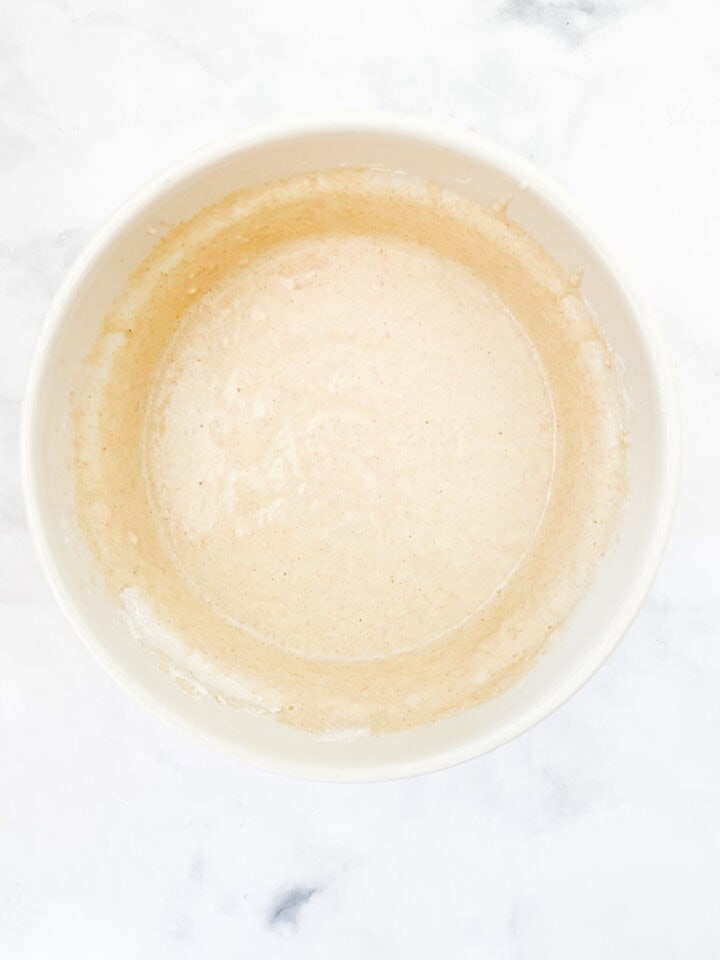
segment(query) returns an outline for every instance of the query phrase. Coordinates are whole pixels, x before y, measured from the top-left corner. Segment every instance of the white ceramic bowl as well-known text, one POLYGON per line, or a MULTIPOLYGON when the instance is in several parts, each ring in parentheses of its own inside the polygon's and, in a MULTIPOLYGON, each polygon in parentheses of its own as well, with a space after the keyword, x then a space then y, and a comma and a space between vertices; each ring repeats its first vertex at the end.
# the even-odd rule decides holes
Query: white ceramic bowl
POLYGON ((674 388, 664 350, 647 305, 562 192, 525 162, 492 145, 421 122, 383 115, 303 120, 252 131, 211 146, 163 174, 121 208, 101 230, 75 264, 53 304, 40 338, 27 385, 22 432, 24 486, 28 518, 39 556, 60 605, 89 648, 117 681, 163 716, 200 735, 206 742, 258 767, 303 777, 334 780, 374 780, 430 772, 477 756, 513 738, 549 714, 579 688, 606 659, 628 627, 647 593, 663 551, 672 518, 678 477, 679 452, 674 388), (510 213, 569 270, 583 269, 583 289, 624 368, 629 401, 628 415, 630 492, 618 546, 604 559, 589 593, 531 671, 502 696, 476 709, 424 728, 348 742, 325 740, 181 691, 134 641, 111 599, 101 589, 91 589, 91 561, 74 534, 70 462, 69 395, 79 364, 96 337, 102 319, 130 273, 155 243, 150 226, 176 223, 235 189, 302 170, 342 164, 379 165, 432 179, 482 202, 513 196, 510 213))

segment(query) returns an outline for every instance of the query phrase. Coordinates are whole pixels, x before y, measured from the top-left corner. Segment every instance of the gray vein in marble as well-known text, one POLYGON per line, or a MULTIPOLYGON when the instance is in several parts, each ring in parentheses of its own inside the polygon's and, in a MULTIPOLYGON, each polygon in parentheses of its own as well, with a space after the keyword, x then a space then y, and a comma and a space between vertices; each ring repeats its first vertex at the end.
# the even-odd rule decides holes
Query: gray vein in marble
POLYGON ((556 3, 545 0, 505 0, 498 12, 501 17, 512 19, 531 25, 539 25, 570 44, 579 45, 590 35, 619 17, 623 12, 620 6, 611 0, 562 0, 556 3))
POLYGON ((293 887, 278 898, 270 913, 268 924, 274 927, 285 927, 296 928, 298 924, 300 913, 303 908, 317 892, 319 887, 293 887))

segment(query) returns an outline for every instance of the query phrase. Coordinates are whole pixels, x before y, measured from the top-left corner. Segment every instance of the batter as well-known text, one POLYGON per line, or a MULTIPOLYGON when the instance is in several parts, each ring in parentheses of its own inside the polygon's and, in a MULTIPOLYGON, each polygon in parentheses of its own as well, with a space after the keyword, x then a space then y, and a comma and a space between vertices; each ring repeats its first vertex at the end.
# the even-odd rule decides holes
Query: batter
POLYGON ((298 177, 231 196, 169 233, 138 271, 102 329, 76 402, 76 491, 80 526, 136 632, 176 673, 217 696, 315 731, 394 730, 439 718, 495 695, 526 670, 582 594, 612 534, 625 481, 620 392, 613 359, 573 280, 500 210, 482 208, 426 182, 364 170, 336 170, 298 177))

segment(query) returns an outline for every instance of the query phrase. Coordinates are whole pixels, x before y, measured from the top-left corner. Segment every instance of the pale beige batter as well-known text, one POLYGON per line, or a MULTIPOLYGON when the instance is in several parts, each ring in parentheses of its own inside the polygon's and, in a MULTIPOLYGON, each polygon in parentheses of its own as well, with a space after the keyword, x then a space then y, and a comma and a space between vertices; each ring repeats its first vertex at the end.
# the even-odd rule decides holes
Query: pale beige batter
POLYGON ((225 696, 314 730, 397 729, 436 718, 491 697, 527 667, 580 596, 613 530, 624 479, 619 390, 611 356, 569 277, 501 212, 488 211, 422 182, 368 171, 346 170, 303 176, 231 197, 170 233, 143 266, 105 325, 76 405, 76 487, 80 524, 113 589, 142 626, 144 640, 172 655, 174 669, 225 696))

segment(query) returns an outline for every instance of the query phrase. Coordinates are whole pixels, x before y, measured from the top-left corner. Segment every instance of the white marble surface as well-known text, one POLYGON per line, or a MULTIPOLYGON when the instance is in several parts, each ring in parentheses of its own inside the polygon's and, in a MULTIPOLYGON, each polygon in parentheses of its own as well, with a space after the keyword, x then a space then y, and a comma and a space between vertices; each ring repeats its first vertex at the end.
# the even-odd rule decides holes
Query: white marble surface
POLYGON ((328 0, 5 0, 0 12, 0 541, 0 958, 289 958, 493 958, 710 958, 720 956, 720 695, 719 499, 720 329, 717 312, 720 134, 720 10, 714 0, 366 0, 361 5, 328 0), (482 133, 530 158, 564 184, 614 243, 653 300, 676 362, 685 425, 686 473, 675 533, 660 577, 638 621, 610 663, 570 704, 518 741, 465 767, 412 781, 361 787, 287 782, 212 755, 135 704, 106 677, 65 624, 41 577, 25 529, 18 478, 17 429, 19 406, 30 351, 51 296, 73 256, 114 207, 149 176, 196 146, 255 122, 293 114, 347 108, 391 109, 440 118, 482 133))

